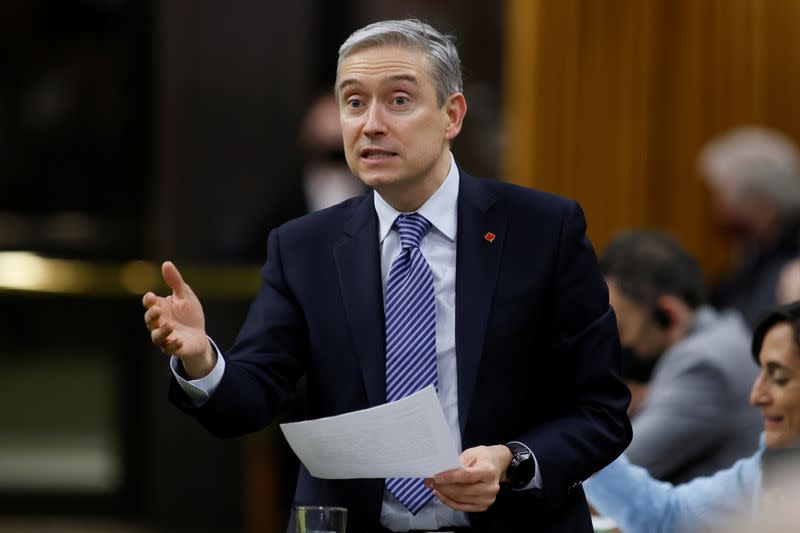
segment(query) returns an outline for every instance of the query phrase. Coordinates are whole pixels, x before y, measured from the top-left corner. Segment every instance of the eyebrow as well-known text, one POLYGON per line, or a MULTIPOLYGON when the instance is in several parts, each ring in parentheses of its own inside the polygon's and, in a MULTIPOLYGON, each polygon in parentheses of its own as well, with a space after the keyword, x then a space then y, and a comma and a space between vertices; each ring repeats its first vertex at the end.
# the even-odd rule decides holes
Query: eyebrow
MULTIPOLYGON (((417 79, 414 75, 408 74, 397 74, 388 77, 387 80, 390 81, 408 81, 414 83, 418 83, 417 79)), ((338 90, 341 91, 348 86, 361 84, 362 82, 357 79, 353 78, 347 78, 338 83, 338 90)))
POLYGON ((778 371, 787 371, 788 369, 784 366, 776 362, 768 362, 766 366, 767 369, 770 373, 778 371))

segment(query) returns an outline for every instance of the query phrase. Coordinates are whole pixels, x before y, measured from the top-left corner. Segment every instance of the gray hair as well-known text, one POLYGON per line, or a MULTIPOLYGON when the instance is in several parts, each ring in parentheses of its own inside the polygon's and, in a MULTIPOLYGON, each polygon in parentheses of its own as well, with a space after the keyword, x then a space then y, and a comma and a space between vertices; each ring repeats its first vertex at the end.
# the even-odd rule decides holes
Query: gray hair
POLYGON ((704 146, 700 154, 698 162, 699 169, 705 180, 713 186, 726 188, 732 186, 738 195, 756 193, 774 202, 780 213, 784 216, 800 209, 800 155, 796 146, 788 137, 776 131, 757 127, 738 128, 713 139, 704 146))
POLYGON ((426 54, 430 67, 430 74, 436 90, 439 105, 443 105, 450 94, 462 91, 462 77, 460 60, 453 36, 440 33, 431 26, 416 19, 389 20, 373 23, 353 32, 340 47, 337 65, 337 79, 344 59, 357 51, 380 46, 394 46, 418 49, 426 54))

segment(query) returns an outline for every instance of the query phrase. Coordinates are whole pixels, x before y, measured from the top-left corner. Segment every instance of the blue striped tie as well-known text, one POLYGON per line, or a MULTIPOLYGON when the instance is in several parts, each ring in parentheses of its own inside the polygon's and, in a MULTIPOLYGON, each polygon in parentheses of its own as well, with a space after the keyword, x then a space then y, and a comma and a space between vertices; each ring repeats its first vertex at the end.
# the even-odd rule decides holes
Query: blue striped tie
MULTIPOLYGON (((436 322, 434 289, 432 272, 419 248, 421 240, 431 228, 431 223, 418 213, 399 215, 393 226, 399 232, 402 250, 392 265, 387 285, 385 301, 387 401, 395 401, 420 390, 431 384, 438 388, 436 349, 436 322)), ((432 491, 423 486, 423 478, 387 478, 386 487, 415 516, 433 497, 432 491)))

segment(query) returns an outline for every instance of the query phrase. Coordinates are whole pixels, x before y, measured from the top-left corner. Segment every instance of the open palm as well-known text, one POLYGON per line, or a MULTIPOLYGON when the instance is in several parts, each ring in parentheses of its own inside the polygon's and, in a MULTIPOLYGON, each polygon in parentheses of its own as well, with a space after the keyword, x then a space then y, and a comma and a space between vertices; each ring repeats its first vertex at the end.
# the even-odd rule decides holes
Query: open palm
POLYGON ((178 269, 170 262, 165 262, 162 266, 162 274, 165 281, 172 290, 172 294, 166 297, 160 297, 151 292, 145 294, 142 301, 146 309, 144 320, 151 334, 152 342, 168 355, 174 355, 182 360, 187 373, 194 374, 189 369, 205 365, 209 361, 210 347, 206 334, 204 316, 201 304, 189 285, 185 283, 178 269))

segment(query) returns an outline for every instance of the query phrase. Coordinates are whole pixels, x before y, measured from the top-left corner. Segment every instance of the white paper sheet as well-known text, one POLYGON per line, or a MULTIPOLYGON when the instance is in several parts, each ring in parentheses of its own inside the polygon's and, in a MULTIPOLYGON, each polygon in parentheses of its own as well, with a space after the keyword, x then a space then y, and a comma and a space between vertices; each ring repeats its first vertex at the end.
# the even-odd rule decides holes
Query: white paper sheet
POLYGON ((314 477, 326 479, 377 478, 394 477, 428 477, 460 466, 459 455, 433 385, 400 400, 364 410, 332 417, 280 425, 293 450, 314 477))

